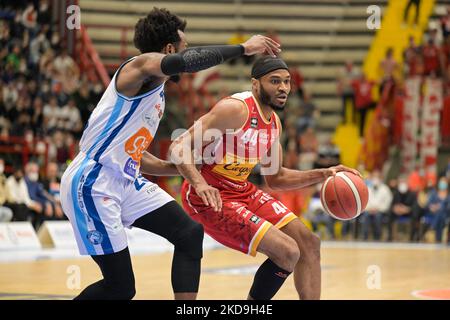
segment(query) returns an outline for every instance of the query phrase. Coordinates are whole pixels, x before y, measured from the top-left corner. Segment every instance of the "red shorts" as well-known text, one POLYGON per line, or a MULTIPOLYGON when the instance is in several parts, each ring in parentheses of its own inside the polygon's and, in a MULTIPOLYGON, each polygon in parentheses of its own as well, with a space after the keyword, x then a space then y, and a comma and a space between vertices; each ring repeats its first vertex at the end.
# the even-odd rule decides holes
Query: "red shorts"
POLYGON ((247 182, 245 187, 240 190, 234 190, 231 188, 221 188, 216 185, 209 183, 220 190, 223 206, 221 212, 216 212, 209 206, 204 205, 202 200, 195 192, 194 188, 185 181, 183 184, 181 193, 183 206, 187 213, 195 220, 203 225, 206 233, 222 244, 228 247, 250 255, 255 256, 257 247, 265 234, 272 225, 279 229, 298 217, 282 203, 261 190, 257 189, 255 185, 247 182))

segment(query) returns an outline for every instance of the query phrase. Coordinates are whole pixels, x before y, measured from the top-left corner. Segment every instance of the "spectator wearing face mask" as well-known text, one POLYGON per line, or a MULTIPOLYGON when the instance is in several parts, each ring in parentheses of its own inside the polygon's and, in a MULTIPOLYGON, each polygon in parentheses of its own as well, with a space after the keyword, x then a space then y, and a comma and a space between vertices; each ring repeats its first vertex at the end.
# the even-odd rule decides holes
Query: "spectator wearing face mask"
POLYGON ((381 179, 381 175, 380 171, 376 170, 372 174, 368 188, 369 192, 369 198, 367 206, 361 217, 363 232, 363 236, 364 240, 368 240, 369 236, 369 228, 373 230, 373 240, 381 240, 382 230, 382 222, 383 214, 387 213, 390 208, 393 196, 389 188, 381 179))
POLYGON ((38 202, 31 199, 29 195, 27 185, 23 176, 23 172, 21 168, 15 167, 14 174, 9 177, 6 182, 6 185, 10 193, 10 203, 8 203, 8 207, 12 209, 13 213, 13 221, 30 221, 33 216, 33 212, 42 212, 42 205, 38 202))
POLYGON ((37 231, 38 229, 45 218, 44 215, 47 217, 53 217, 53 205, 52 200, 45 191, 43 186, 39 179, 39 167, 36 163, 30 162, 25 166, 25 180, 28 190, 29 195, 32 200, 40 204, 42 208, 40 212, 35 215, 33 221, 33 225, 37 231))
POLYGON ((9 191, 8 187, 6 184, 6 178, 4 174, 4 160, 0 158, 0 222, 7 222, 11 220, 12 220, 13 214, 12 210, 8 207, 7 208, 7 204, 11 202, 11 195, 9 191))
POLYGON ((431 190, 429 196, 428 201, 426 207, 426 213, 424 217, 426 227, 431 226, 435 231, 435 239, 438 243, 442 242, 442 237, 446 222, 450 217, 450 196, 448 190, 448 182, 446 177, 440 177, 438 182, 437 189, 431 190))
MULTIPOLYGON (((404 176, 398 179, 398 186, 396 190, 394 190, 392 203, 389 215, 388 241, 393 241, 393 230, 394 224, 398 223, 401 218, 409 218, 413 224, 412 218, 415 208, 417 208, 416 201, 417 203, 417 195, 413 191, 409 190, 407 180, 404 176)), ((413 230, 413 228, 410 229, 413 230)))

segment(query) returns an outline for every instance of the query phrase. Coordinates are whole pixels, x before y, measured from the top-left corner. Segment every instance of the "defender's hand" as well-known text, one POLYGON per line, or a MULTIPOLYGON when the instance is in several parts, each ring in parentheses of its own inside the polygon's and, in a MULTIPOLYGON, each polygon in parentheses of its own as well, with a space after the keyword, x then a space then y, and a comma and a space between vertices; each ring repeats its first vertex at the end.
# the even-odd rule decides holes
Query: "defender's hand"
POLYGON ((274 57, 281 51, 280 44, 269 38, 261 35, 255 35, 241 45, 245 48, 245 55, 249 56, 257 54, 262 54, 267 53, 274 57))
POLYGON ((218 212, 222 210, 222 201, 220 195, 219 190, 206 184, 201 184, 199 185, 194 187, 198 196, 200 196, 203 201, 205 205, 213 207, 214 211, 218 212))

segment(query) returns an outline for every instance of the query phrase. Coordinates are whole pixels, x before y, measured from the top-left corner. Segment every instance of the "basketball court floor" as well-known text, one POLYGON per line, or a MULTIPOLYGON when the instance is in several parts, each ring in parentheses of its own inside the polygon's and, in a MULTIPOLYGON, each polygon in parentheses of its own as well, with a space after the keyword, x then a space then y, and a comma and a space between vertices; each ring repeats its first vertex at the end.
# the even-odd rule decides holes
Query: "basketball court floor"
MULTIPOLYGON (((450 299, 450 248, 442 245, 394 243, 393 244, 344 242, 324 242, 322 246, 322 299, 450 299)), ((99 269, 90 258, 50 258, 42 256, 22 257, 4 262, 0 262, 0 299, 71 299, 85 286, 100 279, 99 269)), ((225 248, 204 251, 199 299, 245 299, 252 282, 253 275, 260 263, 266 258, 259 253, 256 259, 225 248)), ((135 299, 172 299, 170 273, 172 252, 133 255, 133 261, 137 293, 135 299)), ((274 299, 298 299, 291 276, 274 299)))

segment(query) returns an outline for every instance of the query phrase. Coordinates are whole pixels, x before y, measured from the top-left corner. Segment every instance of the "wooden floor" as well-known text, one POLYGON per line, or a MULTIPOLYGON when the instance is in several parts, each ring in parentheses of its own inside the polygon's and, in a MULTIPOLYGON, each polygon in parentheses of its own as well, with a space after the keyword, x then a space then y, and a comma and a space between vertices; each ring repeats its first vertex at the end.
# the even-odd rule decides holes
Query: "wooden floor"
MULTIPOLYGON (((417 290, 440 289, 450 290, 450 248, 441 247, 425 248, 386 246, 358 246, 323 246, 322 251, 322 299, 417 299, 412 293, 417 290), (381 289, 369 288, 368 284, 373 284, 373 277, 379 277, 381 289), (379 271, 377 275, 372 274, 379 271)), ((81 274, 81 288, 99 279, 100 275, 95 264, 88 258, 67 260, 46 260, 30 262, 6 263, 0 264, 0 299, 66 299, 74 296, 81 290, 68 288, 67 283, 74 283, 70 277, 71 266, 79 267, 81 274)), ((246 297, 252 282, 253 275, 258 265, 265 259, 262 255, 252 258, 228 249, 220 249, 204 252, 199 299, 242 299, 246 297)), ((136 299, 173 299, 170 282, 171 252, 162 254, 133 256, 133 265, 135 270, 137 291, 136 299)), ((298 299, 291 276, 274 299, 298 299)))

